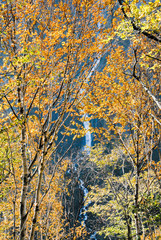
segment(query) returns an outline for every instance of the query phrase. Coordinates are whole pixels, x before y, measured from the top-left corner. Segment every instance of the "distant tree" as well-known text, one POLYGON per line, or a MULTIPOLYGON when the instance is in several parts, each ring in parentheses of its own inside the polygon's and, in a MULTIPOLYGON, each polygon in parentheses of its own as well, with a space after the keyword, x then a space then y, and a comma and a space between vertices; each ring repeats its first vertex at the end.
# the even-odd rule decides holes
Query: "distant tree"
POLYGON ((127 240, 135 239, 137 228, 138 227, 139 231, 138 238, 142 239, 146 239, 148 235, 153 236, 160 226, 161 222, 160 199, 161 197, 160 188, 154 173, 150 168, 142 168, 139 177, 137 207, 136 204, 136 181, 137 173, 133 164, 128 156, 124 153, 124 149, 118 146, 112 150, 110 154, 105 153, 105 148, 99 146, 93 149, 91 153, 91 161, 97 165, 97 180, 98 184, 91 187, 88 197, 88 201, 93 203, 89 210, 100 218, 102 222, 102 228, 98 229, 98 234, 115 237, 119 239, 129 239, 127 240), (136 226, 136 219, 137 221, 138 226, 136 226))

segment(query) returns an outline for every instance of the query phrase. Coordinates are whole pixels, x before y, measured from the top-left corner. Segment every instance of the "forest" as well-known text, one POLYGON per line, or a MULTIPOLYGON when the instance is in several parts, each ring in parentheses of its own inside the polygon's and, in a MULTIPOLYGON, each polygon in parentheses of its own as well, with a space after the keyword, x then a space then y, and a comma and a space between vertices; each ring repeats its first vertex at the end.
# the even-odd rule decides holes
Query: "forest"
POLYGON ((0 240, 84 240, 157 240, 161 239, 161 58, 161 0, 26 0, 0 0, 0 240))

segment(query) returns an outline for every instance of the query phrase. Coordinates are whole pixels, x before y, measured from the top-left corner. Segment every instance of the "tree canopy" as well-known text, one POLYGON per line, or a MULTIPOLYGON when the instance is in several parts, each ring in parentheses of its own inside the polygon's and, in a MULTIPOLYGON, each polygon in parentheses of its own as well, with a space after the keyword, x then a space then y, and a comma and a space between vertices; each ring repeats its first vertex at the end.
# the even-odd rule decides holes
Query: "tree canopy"
MULTIPOLYGON (((160 224, 159 220, 149 212, 147 206, 151 209, 159 208, 160 194, 160 139, 161 121, 160 117, 161 105, 160 100, 161 96, 160 73, 161 59, 160 55, 161 47, 161 25, 160 12, 161 4, 159 0, 150 1, 94 0, 57 0, 2 0, 0 7, 0 112, 0 183, 1 193, 0 198, 1 212, 0 216, 2 239, 85 239, 85 228, 78 222, 68 230, 68 219, 64 216, 63 194, 68 195, 68 182, 65 177, 70 161, 64 157, 77 137, 84 136, 87 130, 80 124, 86 115, 88 121, 95 119, 103 120, 103 126, 94 128, 91 124, 88 130, 95 135, 95 139, 107 145, 113 143, 108 153, 102 155, 94 160, 98 166, 104 169, 106 165, 115 167, 120 160, 122 165, 122 173, 120 178, 115 174, 107 173, 104 179, 105 183, 104 193, 108 196, 106 216, 105 222, 109 224, 104 232, 107 236, 111 234, 131 239, 156 235, 160 224), (73 140, 68 148, 64 148, 67 135, 72 135, 73 140), (126 173, 124 163, 129 162, 129 168, 126 173), (58 154, 61 147, 64 151, 62 155, 58 154), (121 224, 115 228, 116 222, 121 224), (122 221, 127 227, 122 227, 122 221), (156 152, 157 158, 153 158, 156 152), (110 206, 113 210, 111 215, 110 206)), ((104 217, 104 211, 97 210, 94 204, 96 212, 104 217)), ((99 197, 99 186, 96 191, 99 197)), ((92 154, 88 159, 93 159, 92 154)))

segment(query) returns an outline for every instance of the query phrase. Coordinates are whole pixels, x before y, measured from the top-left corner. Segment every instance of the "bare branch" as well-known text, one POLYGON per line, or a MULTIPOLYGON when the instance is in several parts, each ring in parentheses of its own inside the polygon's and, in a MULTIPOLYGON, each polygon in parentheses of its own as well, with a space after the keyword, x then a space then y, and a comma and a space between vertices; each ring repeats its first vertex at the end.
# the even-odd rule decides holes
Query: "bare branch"
POLYGON ((11 104, 6 95, 3 97, 5 97, 10 107, 10 108, 12 111, 15 117, 19 120, 19 119, 16 113, 11 104))

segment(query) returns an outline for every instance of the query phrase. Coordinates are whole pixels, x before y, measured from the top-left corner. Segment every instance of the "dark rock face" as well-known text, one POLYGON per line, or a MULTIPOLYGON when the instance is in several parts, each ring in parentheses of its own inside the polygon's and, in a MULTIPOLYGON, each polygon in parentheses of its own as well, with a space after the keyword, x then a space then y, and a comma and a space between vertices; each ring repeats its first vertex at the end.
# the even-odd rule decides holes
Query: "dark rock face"
POLYGON ((71 185, 69 185, 68 194, 64 194, 63 201, 64 208, 65 214, 69 223, 69 224, 71 228, 75 225, 79 218, 80 210, 82 206, 83 198, 83 193, 79 187, 79 186, 78 182, 74 187, 71 183, 71 185))

